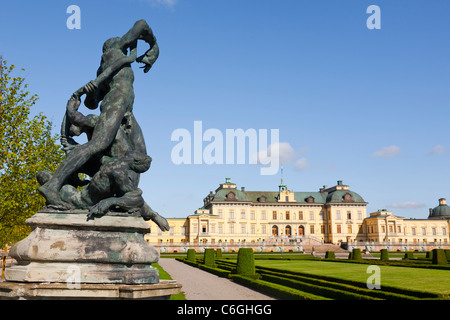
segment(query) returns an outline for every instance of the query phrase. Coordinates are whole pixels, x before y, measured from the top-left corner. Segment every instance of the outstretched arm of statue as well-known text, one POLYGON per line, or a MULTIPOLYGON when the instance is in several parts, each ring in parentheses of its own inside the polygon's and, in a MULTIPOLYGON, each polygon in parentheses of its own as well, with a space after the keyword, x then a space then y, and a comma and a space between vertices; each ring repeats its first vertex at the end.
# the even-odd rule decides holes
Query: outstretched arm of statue
POLYGON ((66 114, 71 124, 81 127, 91 128, 96 125, 92 123, 91 119, 87 117, 78 111, 79 106, 81 102, 80 101, 78 97, 72 96, 67 103, 66 110, 66 114))
POLYGON ((136 61, 140 62, 145 64, 144 68, 144 72, 147 73, 157 59, 159 55, 159 48, 152 30, 149 26, 146 21, 142 19, 136 22, 132 28, 122 37, 122 47, 127 48, 131 46, 131 44, 138 40, 143 40, 149 44, 150 48, 145 54, 137 58, 136 61))
POLYGON ((90 82, 91 83, 97 88, 99 87, 102 82, 108 79, 116 72, 125 65, 131 63, 135 61, 137 57, 137 41, 136 41, 129 47, 130 49, 130 55, 117 60, 107 68, 106 69, 102 71, 100 75, 98 75, 96 79, 90 82))
MULTIPOLYGON (((103 82, 108 79, 116 72, 125 65, 133 62, 137 59, 137 55, 136 42, 130 46, 130 55, 119 59, 113 63, 99 74, 96 79, 89 82, 85 85, 76 91, 73 95, 73 97, 78 98, 85 93, 89 98, 92 101, 97 89, 101 84, 103 82)), ((87 106, 91 109, 95 109, 98 104, 98 101, 93 101, 87 106), (95 107, 90 106, 95 104, 95 107)))

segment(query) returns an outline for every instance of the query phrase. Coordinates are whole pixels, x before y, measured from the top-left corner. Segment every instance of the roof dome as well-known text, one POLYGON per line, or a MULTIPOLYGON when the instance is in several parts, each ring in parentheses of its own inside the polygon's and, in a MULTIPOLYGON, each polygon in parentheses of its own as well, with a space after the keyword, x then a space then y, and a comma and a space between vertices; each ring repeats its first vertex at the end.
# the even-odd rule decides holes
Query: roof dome
POLYGON ((430 214, 428 218, 434 219, 432 218, 439 219, 450 219, 450 207, 448 206, 447 205, 446 199, 442 198, 440 199, 439 200, 439 206, 436 207, 432 209, 430 209, 430 214))
POLYGON ((328 193, 326 201, 329 202, 350 202, 363 203, 365 202, 363 198, 358 194, 355 192, 348 190, 337 190, 328 193))

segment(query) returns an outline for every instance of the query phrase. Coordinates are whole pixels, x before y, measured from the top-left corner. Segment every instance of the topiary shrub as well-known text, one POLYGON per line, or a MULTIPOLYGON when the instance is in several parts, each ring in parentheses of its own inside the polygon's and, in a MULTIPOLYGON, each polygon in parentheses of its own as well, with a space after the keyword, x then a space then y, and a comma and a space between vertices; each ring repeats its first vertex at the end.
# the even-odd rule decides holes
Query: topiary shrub
POLYGON ((444 250, 442 249, 433 249, 432 252, 432 264, 446 264, 447 262, 446 256, 444 250))
POLYGON ((215 258, 215 254, 214 249, 208 248, 206 248, 204 252, 204 264, 207 266, 215 268, 216 267, 215 258))
POLYGON ((352 251, 351 261, 352 260, 362 260, 362 256, 361 249, 357 248, 354 248, 352 251))
POLYGON ((403 260, 408 260, 413 259, 413 252, 405 252, 405 254, 403 260))
POLYGON ((388 250, 386 249, 381 249, 380 252, 380 260, 383 261, 389 261, 389 257, 388 250))
POLYGON ((216 251, 216 256, 217 258, 221 258, 222 256, 222 251, 219 247, 216 251))
POLYGON ((187 260, 195 262, 196 258, 196 254, 195 249, 188 249, 187 254, 187 260))
POLYGON ((444 250, 446 257, 447 261, 450 262, 450 249, 444 249, 444 250))
POLYGON ((333 251, 326 251, 325 259, 335 259, 335 252, 333 251))
POLYGON ((236 272, 238 275, 247 276, 255 276, 255 267, 253 249, 251 248, 240 248, 238 252, 237 263, 236 272))

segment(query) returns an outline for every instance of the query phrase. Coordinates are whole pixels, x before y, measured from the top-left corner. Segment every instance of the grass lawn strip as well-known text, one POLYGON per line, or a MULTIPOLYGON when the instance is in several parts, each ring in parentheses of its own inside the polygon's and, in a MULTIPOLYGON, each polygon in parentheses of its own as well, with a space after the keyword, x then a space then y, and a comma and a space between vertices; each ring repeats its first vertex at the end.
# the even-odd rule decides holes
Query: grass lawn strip
MULTIPOLYGON (((381 287, 385 286, 403 288, 411 290, 424 291, 449 297, 450 293, 450 272, 446 270, 424 269, 387 266, 379 266, 381 273, 381 287)), ((304 260, 292 261, 256 260, 254 264, 258 267, 266 267, 295 272, 324 276, 361 282, 365 284, 368 278, 371 274, 366 273, 368 265, 354 264, 337 262, 313 261, 304 260)))

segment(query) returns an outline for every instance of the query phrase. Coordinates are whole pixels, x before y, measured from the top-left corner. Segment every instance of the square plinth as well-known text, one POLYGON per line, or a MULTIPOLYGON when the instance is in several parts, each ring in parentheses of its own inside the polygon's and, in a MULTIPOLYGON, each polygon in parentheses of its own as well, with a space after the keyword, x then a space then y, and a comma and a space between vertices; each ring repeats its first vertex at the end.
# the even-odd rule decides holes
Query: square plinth
POLYGON ((178 294, 181 290, 181 285, 174 280, 161 280, 156 284, 139 284, 135 285, 121 284, 76 284, 54 283, 34 283, 0 282, 0 300, 12 299, 15 300, 61 300, 70 299, 74 300, 99 299, 129 300, 133 299, 152 300, 168 300, 172 294, 178 294))

